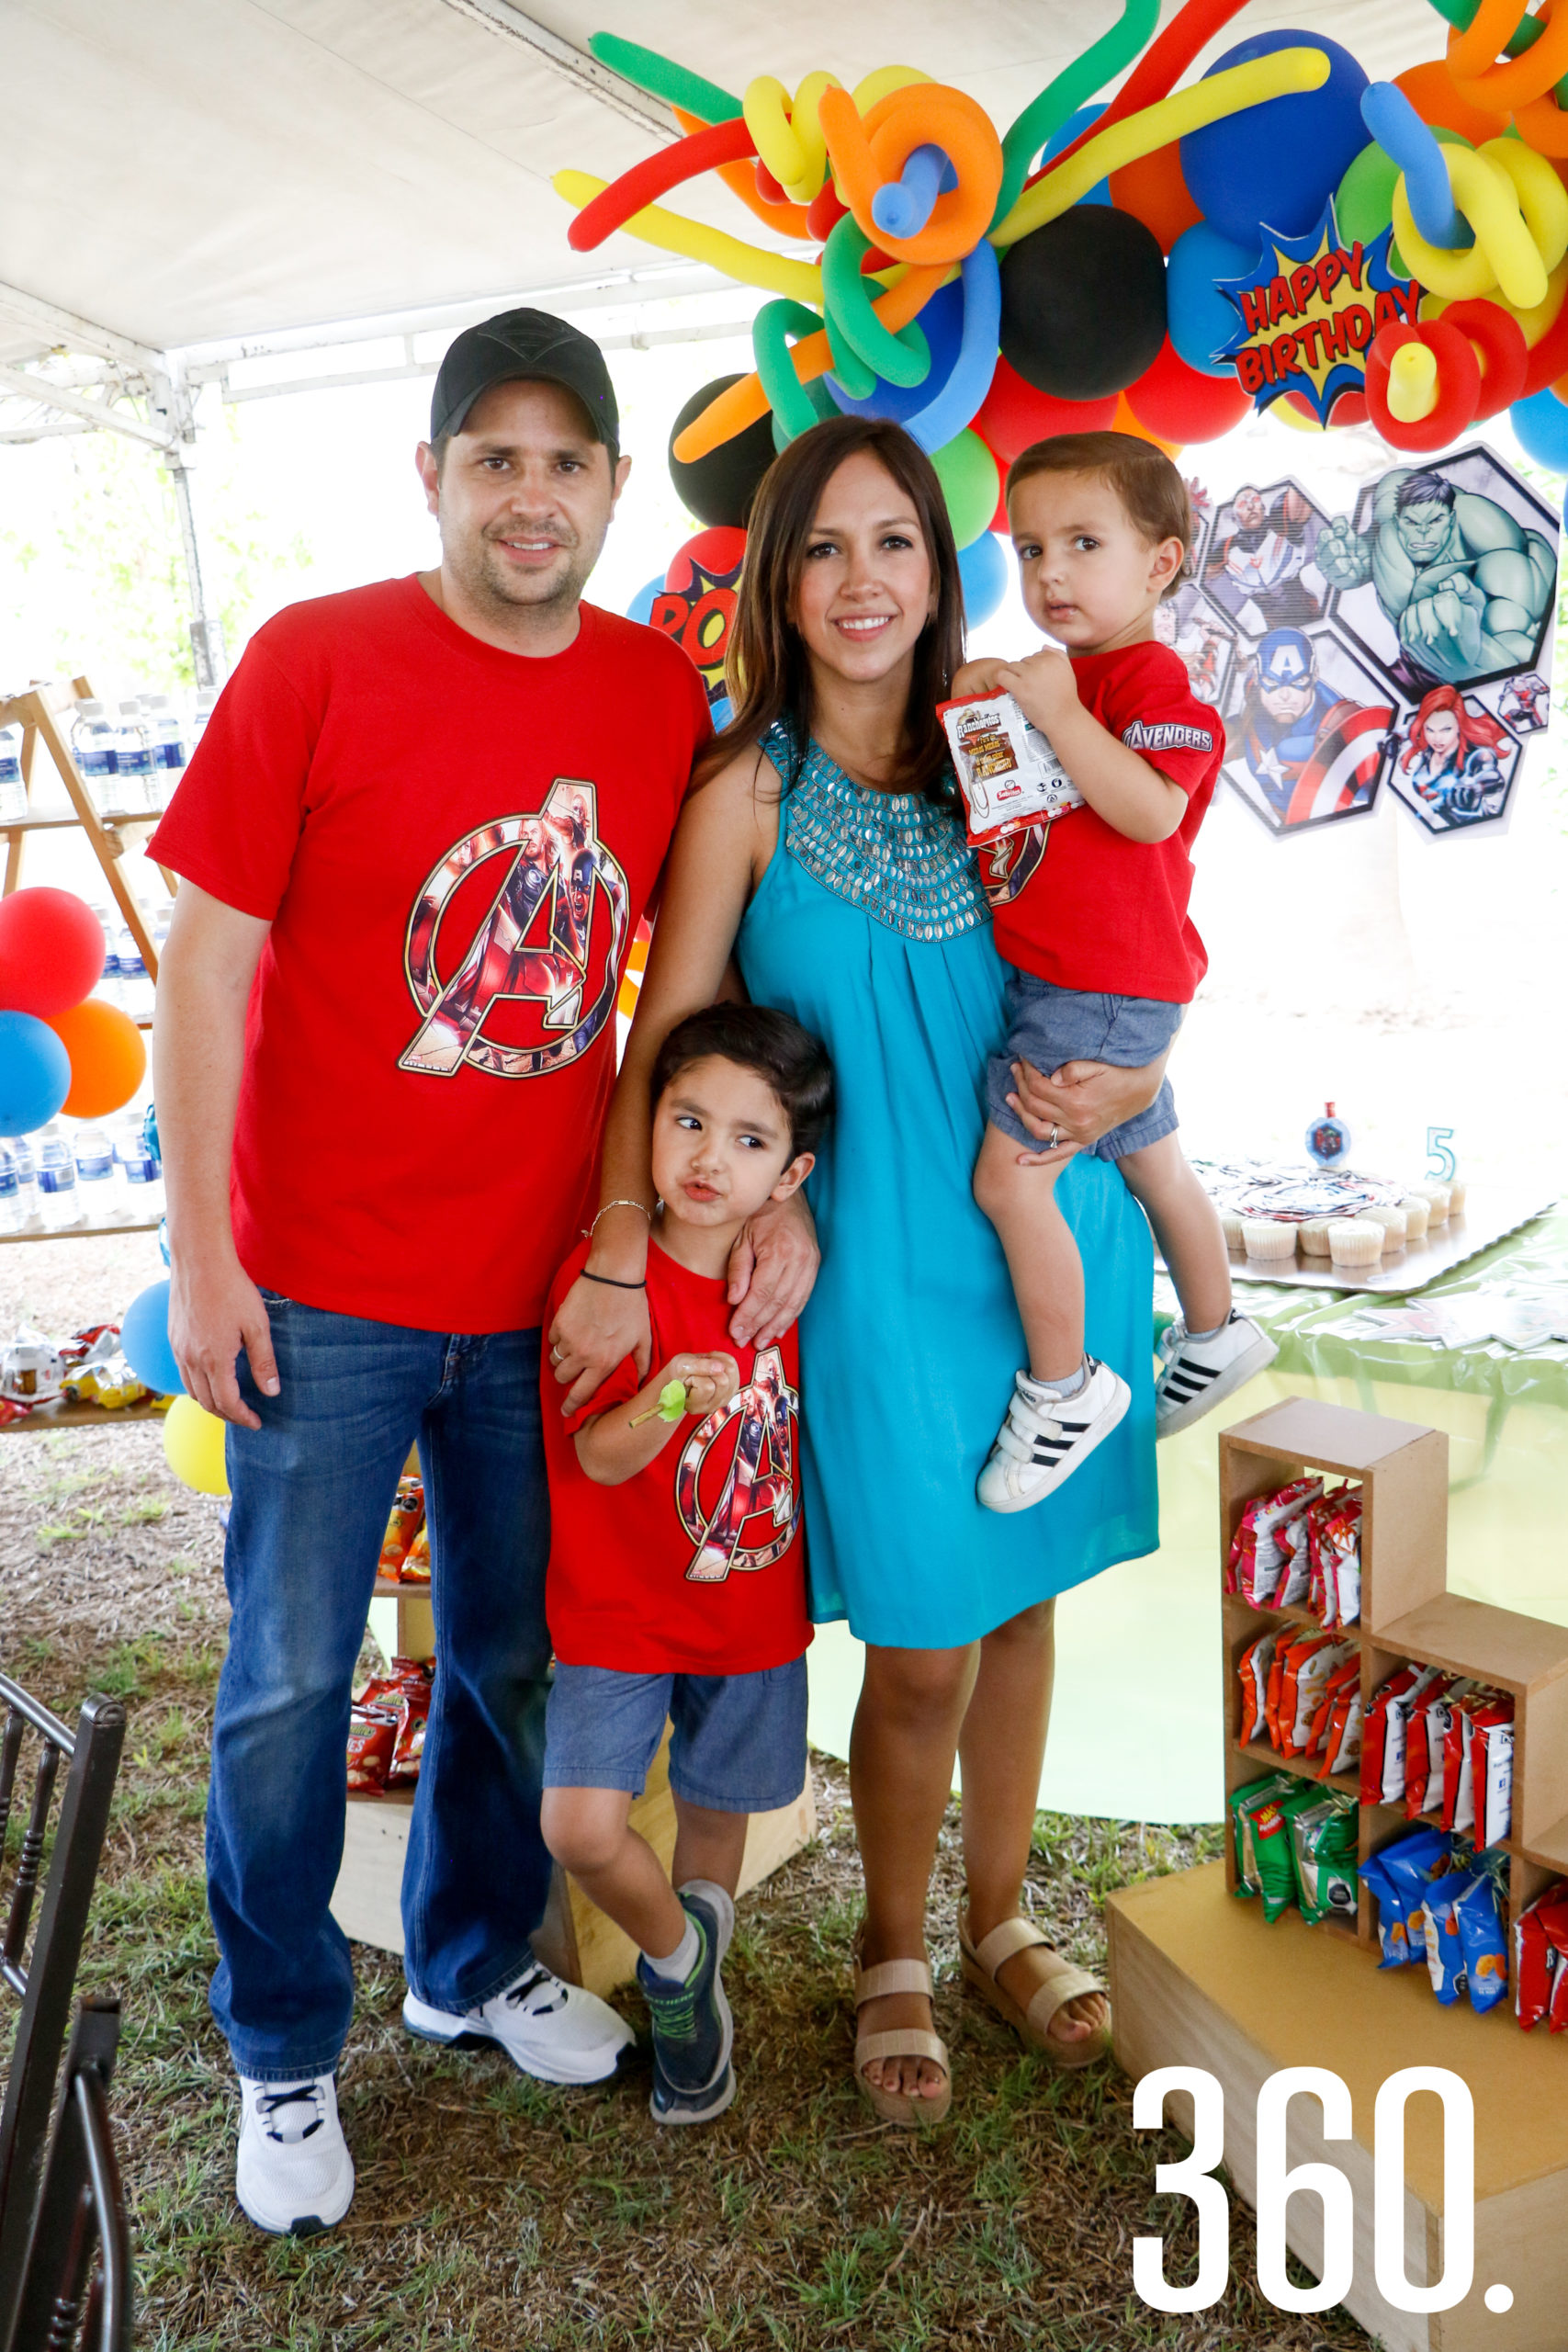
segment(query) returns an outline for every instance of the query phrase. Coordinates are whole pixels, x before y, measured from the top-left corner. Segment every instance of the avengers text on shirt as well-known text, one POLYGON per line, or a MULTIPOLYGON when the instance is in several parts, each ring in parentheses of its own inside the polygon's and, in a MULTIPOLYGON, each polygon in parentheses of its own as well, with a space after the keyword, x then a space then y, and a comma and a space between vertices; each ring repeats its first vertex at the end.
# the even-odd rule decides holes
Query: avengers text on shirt
POLYGON ((466 1065, 504 1078, 526 1078, 564 1069, 586 1052, 605 1026, 615 1000, 629 918, 626 874, 598 835, 595 787, 588 781, 559 778, 539 811, 502 818, 472 831, 444 854, 422 887, 409 920, 403 956, 408 986, 423 1019, 398 1064, 404 1070, 452 1078, 466 1065))

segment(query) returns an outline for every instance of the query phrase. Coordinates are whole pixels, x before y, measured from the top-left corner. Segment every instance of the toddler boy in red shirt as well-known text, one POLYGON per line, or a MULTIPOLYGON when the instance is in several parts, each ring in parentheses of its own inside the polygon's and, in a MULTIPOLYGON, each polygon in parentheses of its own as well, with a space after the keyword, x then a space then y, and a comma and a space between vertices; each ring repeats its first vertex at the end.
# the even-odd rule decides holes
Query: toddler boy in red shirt
MULTIPOLYGON (((1141 1069, 1167 1053, 1208 961, 1189 913, 1192 843, 1213 796, 1225 745, 1217 716, 1194 697, 1183 662, 1154 639, 1154 612, 1188 575, 1193 519, 1185 483, 1164 453, 1131 435, 1098 433, 1056 436, 1024 450, 1010 469, 1006 497, 1029 615, 1066 652, 1045 648, 1019 663, 975 662, 959 673, 954 695, 1006 690, 1045 737, 1087 805, 992 842, 980 854, 998 950, 1010 965, 1008 1041, 987 1067, 987 1124, 974 1187, 1006 1250, 1030 1353, 977 1487, 980 1501, 996 1511, 1021 1511, 1056 1490, 1122 1418, 1132 1392, 1118 1372, 1084 1353, 1083 1273, 1076 1245, 1053 1193, 1064 1156, 1041 1148, 1008 1102, 1018 1059, 1051 1073, 1078 1059, 1141 1069)), ((1256 1324, 1233 1311, 1226 1242, 1214 1208, 1182 1153, 1168 1080, 1151 1107, 1101 1138, 1096 1153, 1113 1160, 1148 1216, 1184 1312, 1167 1338, 1156 1393, 1157 1434, 1170 1434, 1212 1408, 1270 1360, 1276 1349, 1256 1324)))
MULTIPOLYGON (((547 1714, 542 1827, 550 1852, 640 1948, 637 1974, 651 2012, 655 2068, 651 2112, 663 2124, 705 2123, 732 2101, 731 2020, 721 1980, 749 1816, 792 1804, 805 1784, 807 1620, 798 1476, 796 1335, 734 1354, 726 1271, 731 1247, 750 1216, 803 1183, 831 1107, 832 1075, 824 1046, 787 1015, 763 1007, 723 1002, 680 1022, 663 1043, 653 1070, 652 1178, 659 1199, 646 1274, 652 1376, 629 1357, 576 1414, 545 1416, 552 1521, 546 1610, 558 1661, 547 1714), (669 1717, 673 1720, 669 1770, 678 1824, 671 1881, 628 1818, 669 1717)), ((588 1255, 585 1242, 559 1271, 545 1318, 546 1330, 588 1255)))

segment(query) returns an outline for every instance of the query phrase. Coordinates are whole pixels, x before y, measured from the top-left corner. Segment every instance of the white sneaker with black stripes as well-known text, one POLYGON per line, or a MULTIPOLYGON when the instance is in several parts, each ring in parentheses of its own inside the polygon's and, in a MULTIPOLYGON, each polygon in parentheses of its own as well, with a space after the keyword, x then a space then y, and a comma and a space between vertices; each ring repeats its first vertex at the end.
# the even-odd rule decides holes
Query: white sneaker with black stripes
POLYGON ((334 2076, 328 2075, 283 2084, 241 2077, 242 2120, 236 2164, 236 2197, 243 2209, 255 2226, 272 2234, 312 2235, 332 2227, 346 2214, 355 2192, 355 2170, 338 2117, 334 2076))
POLYGON ((977 1481, 977 1498, 985 1508, 1006 1514, 1028 1509, 1059 1488, 1122 1420, 1131 1400, 1130 1386, 1099 1359, 1085 1356, 1087 1377, 1084 1387, 1067 1398, 1020 1370, 1007 1416, 977 1481))
POLYGON ((570 1985, 535 1961, 515 1982, 479 2007, 466 2013, 444 2013, 408 1992, 401 2007, 405 2028, 417 2037, 454 2047, 498 2046, 522 2072, 549 2083, 570 2085, 598 2081, 614 2075, 622 2051, 635 2041, 634 2030, 606 2003, 582 1987, 570 1985))
POLYGON ((1156 1389, 1156 1437, 1171 1436, 1198 1419, 1264 1369, 1278 1353, 1277 1344, 1249 1317, 1233 1309, 1225 1324, 1208 1337, 1193 1340, 1179 1319, 1164 1331, 1158 1344, 1163 1362, 1156 1389))

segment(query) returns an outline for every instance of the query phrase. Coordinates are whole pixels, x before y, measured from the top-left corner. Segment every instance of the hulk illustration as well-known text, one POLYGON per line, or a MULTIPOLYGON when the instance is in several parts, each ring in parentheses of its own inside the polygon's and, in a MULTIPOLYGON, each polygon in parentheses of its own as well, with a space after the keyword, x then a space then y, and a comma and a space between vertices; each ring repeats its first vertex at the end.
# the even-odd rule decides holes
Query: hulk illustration
POLYGON ((1315 561, 1329 585, 1348 590, 1372 580, 1380 607, 1398 634, 1402 652, 1393 673, 1409 690, 1421 691, 1432 684, 1461 684, 1530 664, 1556 582, 1556 560, 1551 545, 1540 532, 1526 529, 1490 496, 1460 489, 1435 469, 1394 469, 1376 485, 1371 525, 1361 533, 1348 515, 1332 521, 1318 540, 1315 561))

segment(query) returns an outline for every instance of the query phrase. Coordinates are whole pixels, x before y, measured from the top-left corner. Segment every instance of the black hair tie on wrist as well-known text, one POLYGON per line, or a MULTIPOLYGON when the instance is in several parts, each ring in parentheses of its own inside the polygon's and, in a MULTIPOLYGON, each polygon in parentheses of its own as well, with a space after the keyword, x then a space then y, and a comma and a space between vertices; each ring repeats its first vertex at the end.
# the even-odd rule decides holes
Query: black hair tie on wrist
POLYGON ((633 1282, 598 1275, 585 1269, 580 1270, 580 1278, 603 1285, 630 1289, 646 1289, 646 1278, 633 1282))

